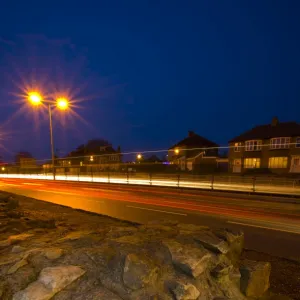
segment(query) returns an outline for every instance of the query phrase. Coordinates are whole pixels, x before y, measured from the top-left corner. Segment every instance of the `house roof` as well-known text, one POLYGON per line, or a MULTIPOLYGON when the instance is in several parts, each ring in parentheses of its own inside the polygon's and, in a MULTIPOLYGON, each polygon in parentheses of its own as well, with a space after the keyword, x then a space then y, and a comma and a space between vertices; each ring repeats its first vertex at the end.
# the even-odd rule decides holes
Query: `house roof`
POLYGON ((299 124, 295 122, 277 122, 274 124, 260 125, 255 127, 248 131, 236 137, 229 141, 230 142, 241 142, 249 140, 258 139, 268 139, 278 137, 287 137, 300 136, 300 124, 299 124))
POLYGON ((176 148, 177 147, 196 148, 201 148, 218 147, 219 145, 195 133, 190 131, 188 137, 180 141, 176 144, 169 148, 170 149, 176 148))

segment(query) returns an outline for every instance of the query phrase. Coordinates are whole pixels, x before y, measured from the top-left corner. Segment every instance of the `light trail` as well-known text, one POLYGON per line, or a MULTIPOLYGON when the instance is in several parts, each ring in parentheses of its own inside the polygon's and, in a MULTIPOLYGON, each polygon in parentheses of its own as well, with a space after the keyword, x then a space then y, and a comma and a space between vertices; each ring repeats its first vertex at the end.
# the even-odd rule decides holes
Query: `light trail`
MULTIPOLYGON (((135 179, 134 178, 101 176, 90 176, 58 175, 57 173, 56 178, 57 181, 85 182, 102 183, 141 185, 148 185, 170 187, 174 187, 204 189, 208 189, 228 191, 232 191, 253 192, 253 185, 250 183, 246 184, 238 183, 227 183, 213 182, 213 187, 211 182, 190 181, 181 179, 179 183, 176 179, 153 179, 153 180, 141 178, 135 179)), ((255 191, 260 193, 289 195, 300 196, 300 186, 285 186, 262 184, 257 184, 255 187, 255 191)), ((53 175, 33 174, 28 175, 24 174, 0 174, 0 178, 43 180, 53 180, 53 175)))

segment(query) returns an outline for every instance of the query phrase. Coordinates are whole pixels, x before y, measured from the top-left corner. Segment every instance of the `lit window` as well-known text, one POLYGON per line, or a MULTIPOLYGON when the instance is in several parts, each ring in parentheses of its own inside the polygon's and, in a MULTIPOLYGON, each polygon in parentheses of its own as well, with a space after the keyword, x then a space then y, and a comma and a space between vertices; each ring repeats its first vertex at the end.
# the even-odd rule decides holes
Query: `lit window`
POLYGON ((300 148, 300 137, 297 137, 296 140, 296 148, 300 148))
POLYGON ((83 166, 83 162, 81 160, 80 165, 81 166, 83 166))
POLYGON ((283 137, 279 138, 272 138, 270 141, 270 149, 282 149, 282 148, 284 149, 289 148, 290 142, 290 137, 283 137))
POLYGON ((236 143, 234 145, 234 151, 236 152, 240 152, 241 147, 242 143, 240 142, 236 143))
POLYGON ((258 151, 262 149, 262 141, 260 140, 249 140, 251 141, 246 141, 245 146, 245 150, 248 151, 258 151))
POLYGON ((245 158, 244 161, 244 168, 260 168, 260 158, 245 158))
POLYGON ((92 156, 90 156, 90 161, 94 161, 94 157, 92 156))
POLYGON ((270 157, 269 160, 269 168, 287 168, 288 161, 288 157, 270 157))

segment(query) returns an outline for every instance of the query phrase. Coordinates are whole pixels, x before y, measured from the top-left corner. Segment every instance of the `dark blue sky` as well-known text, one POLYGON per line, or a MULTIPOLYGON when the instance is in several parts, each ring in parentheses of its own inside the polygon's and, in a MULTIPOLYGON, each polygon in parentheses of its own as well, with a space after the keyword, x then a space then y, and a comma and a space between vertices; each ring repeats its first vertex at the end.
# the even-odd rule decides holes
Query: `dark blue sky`
POLYGON ((166 148, 184 137, 190 129, 216 142, 224 145, 231 138, 256 124, 269 122, 275 114, 283 121, 294 120, 300 122, 300 2, 287 0, 183 1, 110 0, 77 2, 71 1, 5 1, 0 10, 0 124, 4 124, 1 130, 6 133, 1 143, 8 149, 3 155, 8 156, 21 149, 28 150, 40 158, 50 157, 47 120, 40 119, 38 129, 32 114, 24 113, 11 117, 19 108, 18 98, 15 93, 21 93, 20 87, 36 82, 49 92, 54 86, 59 89, 71 88, 77 99, 86 99, 79 104, 84 108, 75 109, 87 123, 75 118, 64 126, 57 122, 59 116, 54 115, 56 148, 67 151, 92 137, 102 137, 110 140, 116 146, 120 144, 124 150, 140 150, 166 148))

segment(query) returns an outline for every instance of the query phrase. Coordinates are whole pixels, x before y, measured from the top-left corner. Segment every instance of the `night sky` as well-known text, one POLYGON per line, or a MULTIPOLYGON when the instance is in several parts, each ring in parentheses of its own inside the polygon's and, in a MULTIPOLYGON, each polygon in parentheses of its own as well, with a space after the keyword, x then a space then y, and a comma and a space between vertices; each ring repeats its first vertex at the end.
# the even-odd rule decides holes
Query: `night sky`
POLYGON ((110 0, 106 1, 5 1, 1 5, 0 20, 0 119, 3 150, 1 154, 8 159, 21 149, 29 151, 39 158, 50 158, 49 135, 47 115, 40 115, 28 108, 20 110, 25 87, 37 85, 47 95, 55 90, 68 91, 77 107, 72 108, 82 117, 68 115, 62 120, 62 114, 54 113, 54 124, 55 146, 62 154, 94 137, 109 139, 116 146, 121 145, 123 151, 135 151, 167 148, 187 135, 189 129, 222 145, 226 145, 228 140, 257 124, 269 123, 274 115, 283 121, 300 121, 300 1, 285 0, 183 1, 110 0))

